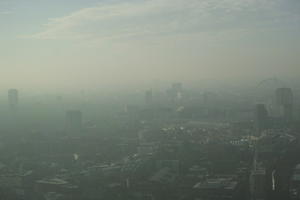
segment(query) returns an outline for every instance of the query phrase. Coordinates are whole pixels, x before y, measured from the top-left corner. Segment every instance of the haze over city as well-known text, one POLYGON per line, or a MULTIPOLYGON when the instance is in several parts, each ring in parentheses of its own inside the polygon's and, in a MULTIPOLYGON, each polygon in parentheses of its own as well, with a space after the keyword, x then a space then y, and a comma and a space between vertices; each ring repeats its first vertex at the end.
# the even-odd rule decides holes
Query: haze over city
POLYGON ((67 0, 40 1, 36 0, 0 0, 0 16, 1 36, 0 57, 1 71, 3 75, 0 81, 2 88, 12 85, 25 88, 68 88, 80 86, 94 87, 109 86, 123 86, 127 84, 136 84, 151 83, 158 80, 165 81, 184 81, 188 82, 203 80, 248 81, 252 80, 257 81, 273 77, 288 79, 296 79, 299 73, 299 61, 300 47, 299 43, 300 25, 300 3, 296 0, 220 0, 171 0, 76 0, 71 2, 67 0))
POLYGON ((300 0, 25 0, 0 0, 0 200, 300 200, 300 0))

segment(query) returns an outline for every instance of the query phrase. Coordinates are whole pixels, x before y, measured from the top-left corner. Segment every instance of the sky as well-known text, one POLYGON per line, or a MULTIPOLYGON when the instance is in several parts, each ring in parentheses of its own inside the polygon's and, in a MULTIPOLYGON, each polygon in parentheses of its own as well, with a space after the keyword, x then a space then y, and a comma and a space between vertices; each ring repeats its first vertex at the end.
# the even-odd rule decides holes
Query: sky
POLYGON ((0 0, 0 67, 1 73, 0 88, 73 88, 123 86, 127 84, 142 84, 146 82, 169 81, 179 81, 183 82, 205 80, 214 80, 233 81, 244 80, 255 81, 272 77, 285 78, 297 78, 300 74, 300 0, 294 0, 25 0, 0 0))

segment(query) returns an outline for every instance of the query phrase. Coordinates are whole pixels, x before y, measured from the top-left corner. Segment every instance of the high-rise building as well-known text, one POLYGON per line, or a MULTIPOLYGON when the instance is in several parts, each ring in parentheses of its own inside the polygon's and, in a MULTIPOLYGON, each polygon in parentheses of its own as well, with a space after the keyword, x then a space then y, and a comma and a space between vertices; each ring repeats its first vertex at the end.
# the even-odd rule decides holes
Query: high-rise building
POLYGON ((148 89, 145 93, 145 101, 147 105, 152 104, 153 100, 153 93, 151 89, 149 91, 148 89))
POLYGON ((182 83, 173 83, 171 87, 167 92, 169 98, 173 103, 177 103, 181 100, 183 96, 183 92, 182 83))
POLYGON ((10 108, 10 109, 14 109, 13 110, 17 108, 19 100, 19 94, 17 89, 11 89, 9 90, 8 91, 8 100, 10 108))
POLYGON ((77 133, 81 131, 82 129, 82 115, 81 111, 75 110, 70 110, 66 112, 66 130, 69 132, 77 132, 77 133))
POLYGON ((257 104, 255 108, 255 124, 257 129, 260 130, 266 129, 268 126, 269 120, 268 116, 268 112, 264 104, 257 104))
POLYGON ((284 119, 289 121, 292 120, 293 116, 293 93, 291 89, 292 88, 278 88, 276 91, 276 102, 277 106, 279 106, 281 113, 281 114, 284 119))

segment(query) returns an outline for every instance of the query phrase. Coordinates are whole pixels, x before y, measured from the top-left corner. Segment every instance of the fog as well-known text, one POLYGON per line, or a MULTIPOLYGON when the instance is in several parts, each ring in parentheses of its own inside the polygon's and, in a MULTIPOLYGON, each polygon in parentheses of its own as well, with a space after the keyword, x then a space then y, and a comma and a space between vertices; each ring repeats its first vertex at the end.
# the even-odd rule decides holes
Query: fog
POLYGON ((0 200, 300 200, 300 78, 300 0, 43 0, 0 0, 0 200))
POLYGON ((132 0, 124 1, 76 1, 71 3, 67 1, 36 1, 32 0, 24 2, 16 0, 8 1, 2 0, 0 5, 1 45, 0 49, 1 81, 1 88, 14 87, 37 88, 41 89, 81 87, 117 87, 128 85, 151 83, 157 80, 166 81, 186 81, 213 80, 228 81, 253 80, 257 81, 273 77, 278 77, 283 79, 296 78, 299 73, 299 39, 300 27, 299 2, 295 0, 257 1, 223 0, 219 2, 212 0, 192 1, 188 3, 182 0, 171 1, 167 0, 136 1, 132 0))

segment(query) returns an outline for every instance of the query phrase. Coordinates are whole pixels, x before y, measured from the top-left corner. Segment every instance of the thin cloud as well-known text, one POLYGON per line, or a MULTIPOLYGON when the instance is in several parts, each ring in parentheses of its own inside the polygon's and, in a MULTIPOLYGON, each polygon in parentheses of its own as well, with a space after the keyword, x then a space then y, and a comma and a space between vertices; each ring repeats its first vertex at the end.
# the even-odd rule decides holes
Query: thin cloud
POLYGON ((287 0, 188 0, 145 0, 141 1, 137 1, 105 3, 99 4, 93 7, 82 9, 60 18, 49 19, 48 23, 44 25, 43 31, 26 37, 37 39, 107 39, 128 37, 141 36, 148 36, 164 34, 193 33, 208 31, 224 31, 247 28, 251 27, 256 28, 272 26, 283 21, 288 21, 292 19, 297 22, 299 21, 299 14, 295 13, 291 13, 287 10, 281 10, 280 6, 287 0))

